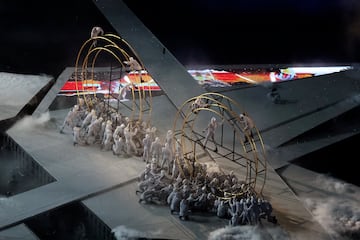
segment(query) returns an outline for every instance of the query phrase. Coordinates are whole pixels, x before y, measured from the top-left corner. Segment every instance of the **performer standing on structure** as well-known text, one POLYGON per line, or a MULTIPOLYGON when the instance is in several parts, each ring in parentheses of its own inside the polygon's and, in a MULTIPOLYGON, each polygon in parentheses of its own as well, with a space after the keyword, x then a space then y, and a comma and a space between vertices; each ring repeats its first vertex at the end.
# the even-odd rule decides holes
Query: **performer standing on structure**
POLYGON ((93 42, 91 46, 94 47, 96 47, 97 43, 97 39, 95 39, 96 37, 104 35, 104 31, 101 27, 97 26, 96 26, 92 28, 91 33, 91 39, 93 39, 93 42))
POLYGON ((203 143, 204 147, 205 148, 208 141, 210 139, 212 140, 215 146, 215 148, 214 152, 217 152, 218 150, 217 145, 215 141, 215 132, 218 125, 218 123, 215 117, 212 117, 208 125, 203 131, 203 132, 207 131, 206 134, 204 144, 203 143))
POLYGON ((244 125, 243 126, 243 130, 245 135, 244 138, 244 143, 248 142, 248 138, 249 136, 252 140, 253 138, 253 130, 255 129, 255 125, 253 120, 248 116, 243 113, 239 115, 240 120, 240 124, 244 125))

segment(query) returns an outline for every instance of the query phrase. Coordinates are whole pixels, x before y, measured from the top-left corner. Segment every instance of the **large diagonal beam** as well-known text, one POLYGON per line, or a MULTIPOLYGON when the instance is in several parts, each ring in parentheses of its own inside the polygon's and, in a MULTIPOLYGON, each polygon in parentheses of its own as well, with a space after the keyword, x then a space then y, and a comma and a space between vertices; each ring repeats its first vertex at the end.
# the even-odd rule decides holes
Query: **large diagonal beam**
POLYGON ((146 69, 147 70, 177 109, 188 99, 201 94, 205 92, 203 88, 197 83, 184 67, 166 48, 151 32, 127 6, 122 0, 106 0, 98 1, 94 0, 94 3, 121 37, 125 39, 134 49, 141 59, 146 69))

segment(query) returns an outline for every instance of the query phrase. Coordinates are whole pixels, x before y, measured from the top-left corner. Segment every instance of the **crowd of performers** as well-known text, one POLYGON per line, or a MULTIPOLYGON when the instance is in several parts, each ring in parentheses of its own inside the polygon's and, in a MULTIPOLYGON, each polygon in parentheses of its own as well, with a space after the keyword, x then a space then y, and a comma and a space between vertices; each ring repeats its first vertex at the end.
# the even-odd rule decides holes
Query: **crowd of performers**
POLYGON ((221 171, 208 171, 207 165, 202 163, 194 162, 190 165, 185 162, 180 152, 175 152, 175 158, 182 166, 181 171, 174 170, 169 174, 168 169, 161 167, 154 157, 151 162, 146 165, 145 169, 138 178, 138 189, 136 192, 139 196, 139 202, 163 205, 169 206, 170 214, 177 214, 180 220, 191 220, 191 214, 207 213, 229 221, 229 226, 248 225, 255 225, 261 223, 261 219, 266 219, 268 222, 277 223, 276 217, 272 215, 272 206, 269 201, 259 195, 248 185, 244 182, 238 179, 236 175, 232 172, 226 174, 221 171))
POLYGON ((72 132, 74 146, 99 145, 102 151, 112 151, 114 155, 123 156, 141 156, 143 153, 144 146, 143 142, 148 139, 152 142, 159 141, 154 137, 157 130, 155 127, 148 126, 150 125, 144 121, 134 121, 112 108, 108 106, 106 102, 100 99, 94 98, 88 101, 91 103, 85 104, 84 98, 78 98, 78 103, 71 108, 66 117, 60 129, 60 133, 62 133, 67 129, 72 132))
MULTIPOLYGON (((145 122, 132 120, 113 109, 108 107, 104 101, 95 98, 91 100, 91 108, 82 98, 78 98, 78 102, 69 111, 60 129, 60 133, 64 132, 66 128, 72 130, 73 140, 73 145, 99 145, 102 151, 112 151, 114 155, 123 156, 139 156, 147 165, 139 177, 138 189, 136 192, 139 196, 139 203, 151 203, 169 206, 171 214, 177 214, 181 220, 190 220, 193 213, 208 213, 213 214, 220 218, 228 219, 231 226, 244 225, 254 225, 260 223, 262 218, 273 223, 278 222, 272 214, 272 207, 269 201, 258 195, 250 185, 238 179, 233 172, 226 174, 221 171, 209 171, 206 164, 197 162, 190 156, 183 156, 180 145, 174 137, 172 130, 168 130, 162 140, 157 134, 157 129, 145 122)), ((208 127, 216 122, 212 117, 206 129, 207 133, 203 145, 209 140, 214 140, 213 136, 216 126, 208 127)))

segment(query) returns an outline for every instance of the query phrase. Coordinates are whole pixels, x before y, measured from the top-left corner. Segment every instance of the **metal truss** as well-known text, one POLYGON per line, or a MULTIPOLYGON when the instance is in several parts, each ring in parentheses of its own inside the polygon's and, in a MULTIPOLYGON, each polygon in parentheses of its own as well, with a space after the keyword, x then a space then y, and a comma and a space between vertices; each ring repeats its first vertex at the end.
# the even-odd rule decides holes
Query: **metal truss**
POLYGON ((130 68, 124 64, 125 61, 129 61, 129 58, 135 58, 143 70, 146 70, 141 60, 136 52, 130 45, 130 44, 121 37, 113 34, 106 34, 94 38, 90 38, 83 43, 78 53, 75 66, 75 78, 78 97, 82 97, 84 99, 88 109, 92 108, 95 102, 99 102, 99 96, 96 93, 96 88, 84 90, 84 85, 93 83, 96 77, 96 69, 98 65, 102 66, 106 66, 110 68, 108 79, 101 79, 108 82, 109 86, 109 93, 106 94, 107 97, 100 99, 100 101, 105 101, 106 105, 109 110, 108 112, 120 112, 120 106, 125 107, 130 113, 130 121, 133 122, 140 120, 145 121, 150 124, 152 109, 152 93, 150 88, 137 88, 137 83, 142 83, 142 71, 138 71, 130 68), (121 78, 129 71, 136 72, 136 81, 129 83, 131 91, 131 100, 130 104, 119 100, 119 97, 111 90, 112 82, 121 78), (78 82, 82 82, 83 89, 78 89, 78 82), (117 100, 115 104, 110 104, 110 99, 115 99, 117 100), (92 45, 94 40, 96 40, 96 46, 92 45), (112 61, 109 65, 109 56, 112 61))
POLYGON ((209 92, 189 99, 183 103, 176 114, 173 126, 174 140, 174 152, 180 145, 181 151, 181 156, 183 157, 185 164, 181 164, 180 158, 176 160, 180 171, 185 177, 193 177, 194 166, 195 162, 203 162, 205 157, 207 161, 212 161, 216 162, 220 159, 226 159, 234 162, 241 166, 242 171, 240 175, 243 176, 242 182, 250 189, 258 194, 262 194, 266 179, 267 164, 264 145, 261 135, 256 127, 252 138, 248 135, 244 133, 239 116, 240 113, 246 113, 237 102, 228 97, 218 93, 209 92), (215 142, 210 140, 211 144, 204 145, 205 134, 203 130, 205 126, 201 125, 210 120, 211 116, 222 120, 216 131, 215 142), (184 169, 185 165, 189 174, 186 176, 184 169))

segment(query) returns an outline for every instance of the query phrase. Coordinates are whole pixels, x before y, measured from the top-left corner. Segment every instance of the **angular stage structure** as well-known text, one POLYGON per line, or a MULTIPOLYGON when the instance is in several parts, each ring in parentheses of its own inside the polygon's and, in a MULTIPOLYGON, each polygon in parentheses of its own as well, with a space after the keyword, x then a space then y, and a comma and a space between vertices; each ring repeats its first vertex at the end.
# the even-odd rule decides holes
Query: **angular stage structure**
MULTIPOLYGON (((255 120, 258 135, 250 150, 259 162, 249 159, 249 164, 256 163, 255 178, 247 177, 249 185, 258 187, 258 192, 271 202, 278 224, 263 221, 256 232, 265 239, 332 239, 332 234, 314 215, 304 202, 306 198, 326 198, 337 193, 324 190, 317 180, 318 174, 292 163, 298 158, 359 134, 359 123, 346 117, 347 113, 358 114, 360 100, 358 79, 360 75, 358 66, 346 71, 294 81, 282 82, 280 90, 283 99, 297 99, 291 104, 273 104, 266 96, 269 89, 256 85, 216 92, 209 92, 200 86, 170 52, 150 32, 122 1, 93 1, 129 47, 126 53, 133 49, 142 65, 162 89, 163 94, 155 96, 145 93, 138 96, 132 92, 132 99, 127 106, 119 105, 117 110, 125 109, 127 117, 136 112, 135 118, 151 120, 151 124, 157 128, 158 134, 162 139, 170 128, 179 138, 195 140, 189 142, 193 149, 201 149, 203 138, 200 128, 206 126, 210 116, 225 117, 226 122, 236 124, 233 118, 244 111, 255 120), (199 96, 209 104, 215 105, 221 109, 206 108, 198 116, 187 110, 190 104, 199 96), (335 122, 345 127, 329 131, 335 122), (185 127, 196 120, 197 124, 189 130, 185 127), (139 100, 143 96, 148 100, 144 106, 139 100)), ((77 76, 90 66, 91 72, 96 72, 97 68, 86 57, 84 61, 76 62, 75 67, 67 67, 55 81, 47 79, 39 83, 17 110, 2 104, 3 113, 13 112, 2 117, 2 145, 16 154, 15 158, 20 159, 22 172, 35 177, 43 183, 30 190, 0 198, 0 238, 43 239, 64 239, 70 236, 91 239, 117 239, 117 235, 146 239, 216 239, 211 233, 227 227, 229 220, 203 214, 192 214, 190 221, 182 221, 165 206, 139 203, 136 193, 140 173, 144 171, 146 164, 139 156, 116 156, 110 151, 104 151, 94 146, 74 146, 72 132, 67 128, 62 135, 58 132, 71 107, 77 103, 76 97, 61 97, 57 95, 67 80, 77 76), (36 107, 27 112, 31 116, 19 117, 8 125, 3 122, 16 117, 20 111, 37 93, 47 91, 36 103, 36 107), (24 126, 23 118, 27 120, 24 126)), ((203 162, 202 156, 210 157, 204 161, 214 163, 226 172, 233 172, 240 177, 244 174, 244 164, 236 160, 238 151, 231 148, 234 142, 235 128, 226 127, 222 134, 225 140, 219 144, 219 151, 208 151, 199 155, 195 150, 189 154, 203 162)), ((342 193, 342 197, 360 201, 359 188, 353 185, 353 192, 342 193)), ((124 60, 119 58, 117 62, 121 64, 124 60)), ((126 61, 130 56, 124 54, 126 61)))

